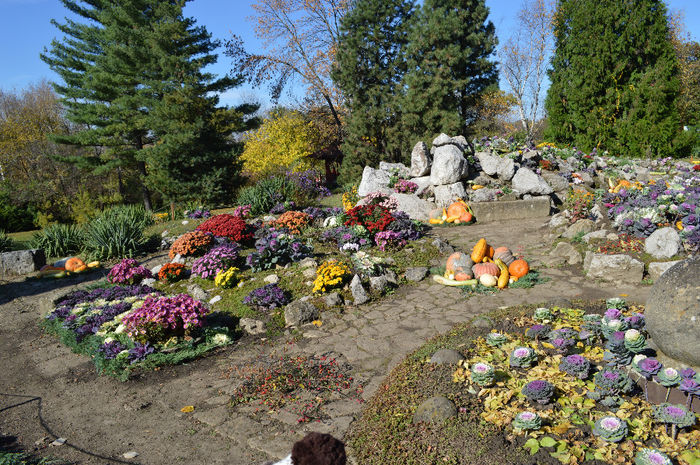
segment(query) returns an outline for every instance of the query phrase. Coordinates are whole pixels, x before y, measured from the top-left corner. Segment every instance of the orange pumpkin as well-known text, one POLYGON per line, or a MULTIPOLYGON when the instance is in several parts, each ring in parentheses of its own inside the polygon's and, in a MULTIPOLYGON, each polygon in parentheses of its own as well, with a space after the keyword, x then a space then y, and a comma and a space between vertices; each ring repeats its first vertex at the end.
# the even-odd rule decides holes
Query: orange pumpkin
POLYGON ((73 272, 77 269, 86 265, 82 260, 76 257, 70 257, 65 263, 65 270, 73 272))
POLYGON ((457 281, 465 281, 473 279, 471 273, 464 271, 460 271, 456 273, 455 272, 454 279, 457 281))
POLYGON ((473 273, 475 278, 478 279, 485 274, 489 274, 493 276, 499 276, 500 270, 496 264, 491 262, 487 262, 485 263, 481 263, 475 264, 472 268, 473 273))
POLYGON ((520 278, 528 274, 529 270, 529 265, 525 260, 521 259, 514 260, 509 266, 508 269, 510 275, 517 278, 520 278))
POLYGON ((454 273, 461 269, 469 270, 473 266, 473 262, 468 255, 460 252, 455 252, 448 257, 446 265, 446 270, 452 273, 454 273))

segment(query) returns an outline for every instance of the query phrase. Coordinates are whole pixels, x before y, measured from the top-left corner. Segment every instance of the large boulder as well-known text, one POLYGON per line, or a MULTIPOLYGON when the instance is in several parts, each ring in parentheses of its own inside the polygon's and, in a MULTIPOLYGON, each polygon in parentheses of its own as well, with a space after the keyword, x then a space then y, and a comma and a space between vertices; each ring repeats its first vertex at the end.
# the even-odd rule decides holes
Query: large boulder
POLYGON ((580 219, 567 228, 562 235, 565 238, 571 239, 582 233, 584 235, 593 231, 596 229, 596 225, 592 220, 586 219, 580 219))
POLYGON ((466 199, 466 191, 463 182, 457 182, 449 185, 439 185, 434 187, 435 202, 440 206, 447 206, 458 199, 466 199))
POLYGON ((424 193, 431 193, 432 189, 432 185, 429 174, 428 176, 426 176, 411 178, 410 181, 415 183, 418 187, 415 193, 416 195, 420 195, 424 193))
POLYGON ((432 160, 428 146, 422 141, 416 144, 413 149, 411 155, 411 167, 409 172, 409 176, 414 177, 421 177, 430 174, 432 160))
POLYGON ((700 367, 700 350, 698 350, 700 339, 700 257, 696 256, 683 261, 670 268, 655 283, 649 293, 645 311, 646 327, 654 342, 664 354, 690 366, 700 367))
POLYGON ((644 264, 628 255, 620 254, 607 255, 599 253, 587 252, 584 261, 584 270, 589 278, 598 279, 620 283, 639 283, 643 280, 644 264))
POLYGON ((569 182, 562 176, 557 173, 545 171, 540 175, 552 188, 556 192, 561 192, 568 191, 569 186, 569 182))
POLYGON ((669 258, 677 254, 681 248, 681 239, 679 233, 673 228, 669 227, 665 227, 655 230, 645 241, 645 251, 657 259, 669 258))
POLYGON ((397 210, 406 212, 412 220, 428 221, 430 219, 429 212, 437 207, 434 203, 424 200, 413 194, 403 194, 395 193, 390 196, 397 200, 398 205, 397 210))
POLYGON ((503 157, 499 162, 498 166, 497 171, 498 178, 504 181, 510 181, 513 177, 516 171, 515 164, 514 160, 509 157, 503 157))
POLYGON ((361 198, 367 196, 369 193, 379 191, 387 193, 391 192, 388 186, 390 180, 390 176, 387 172, 380 169, 376 169, 366 166, 363 172, 362 179, 358 188, 358 194, 361 198))
POLYGON ((390 174, 397 173, 401 178, 405 178, 409 177, 409 171, 411 170, 402 163, 391 163, 383 161, 380 161, 379 165, 379 169, 386 172, 390 174))
POLYGON ((468 164, 460 149, 453 145, 444 145, 436 148, 431 169, 431 183, 434 185, 442 185, 453 184, 464 178, 468 175, 468 164))
POLYGON ((286 306, 284 311, 285 323, 286 326, 300 326, 306 323, 309 323, 319 318, 320 313, 319 309, 309 302, 301 299, 290 303, 286 306))
POLYGON ((423 422, 440 424, 448 419, 457 415, 457 409, 454 403, 450 400, 443 396, 435 396, 422 403, 416 410, 413 417, 413 423, 418 423, 423 422))
POLYGON ((481 166, 482 171, 488 175, 493 176, 497 174, 501 158, 497 156, 492 155, 488 152, 476 152, 475 156, 477 157, 481 166))
POLYGON ((652 262, 648 264, 648 271, 649 277, 652 281, 656 282, 665 272, 677 264, 681 262, 679 259, 675 261, 663 262, 652 262))
POLYGON ((554 191, 545 180, 530 169, 521 167, 515 174, 512 180, 512 188, 521 195, 529 194, 534 195, 549 195, 554 191))
POLYGON ((0 276, 24 275, 38 270, 46 264, 46 257, 43 249, 31 249, 29 250, 23 250, 0 253, 0 276))

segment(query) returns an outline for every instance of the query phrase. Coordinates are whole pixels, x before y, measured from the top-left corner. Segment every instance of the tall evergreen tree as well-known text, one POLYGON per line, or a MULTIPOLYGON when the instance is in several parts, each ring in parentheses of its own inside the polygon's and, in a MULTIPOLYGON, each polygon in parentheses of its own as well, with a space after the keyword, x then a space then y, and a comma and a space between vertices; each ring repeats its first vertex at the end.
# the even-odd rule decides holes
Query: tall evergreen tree
POLYGON ((679 117, 676 102, 679 92, 678 66, 669 37, 665 4, 660 0, 612 0, 605 2, 590 0, 559 0, 555 20, 555 50, 549 75, 551 82, 545 105, 549 120, 548 136, 557 141, 575 145, 580 149, 589 150, 597 147, 618 155, 643 156, 671 154, 673 138, 679 133, 679 117))
MULTIPOLYGON (((239 126, 243 126, 243 114, 216 109, 217 97, 208 97, 208 93, 226 90, 239 82, 229 78, 214 80, 210 74, 202 73, 200 68, 216 61, 216 56, 211 53, 218 45, 203 28, 196 27, 193 20, 184 18, 181 11, 187 0, 123 0, 116 2, 105 0, 62 0, 65 7, 88 22, 83 24, 70 20, 63 24, 52 21, 66 36, 62 41, 55 40, 42 57, 64 81, 54 86, 62 97, 69 119, 83 129, 73 135, 56 138, 59 142, 95 148, 93 156, 75 161, 90 166, 97 173, 117 168, 139 169, 145 207, 151 209, 150 186, 160 191, 169 200, 192 198, 198 184, 192 179, 216 179, 223 181, 233 178, 237 167, 232 152, 235 148, 228 138, 236 115, 239 126), (175 111, 165 111, 163 106, 177 94, 180 107, 175 111), (229 169, 219 171, 214 176, 212 168, 222 168, 227 165, 229 169), (187 159, 196 154, 197 160, 187 159)), ((211 190, 197 192, 197 197, 207 201, 211 190)))
POLYGON ((405 161, 406 146, 399 123, 401 119, 400 108, 402 90, 402 80, 407 68, 405 55, 410 26, 414 11, 414 2, 409 0, 358 0, 352 10, 344 17, 341 28, 341 36, 332 78, 344 94, 350 114, 347 121, 346 135, 343 147, 344 157, 340 175, 341 182, 357 178, 365 165, 377 165, 380 160, 393 161, 405 161))
POLYGON ((404 80, 407 90, 403 107, 403 125, 415 140, 428 140, 442 132, 453 135, 470 136, 469 126, 477 117, 477 103, 487 89, 498 89, 498 71, 492 57, 497 43, 494 26, 488 19, 489 10, 483 0, 425 0, 410 35, 408 70, 404 80))

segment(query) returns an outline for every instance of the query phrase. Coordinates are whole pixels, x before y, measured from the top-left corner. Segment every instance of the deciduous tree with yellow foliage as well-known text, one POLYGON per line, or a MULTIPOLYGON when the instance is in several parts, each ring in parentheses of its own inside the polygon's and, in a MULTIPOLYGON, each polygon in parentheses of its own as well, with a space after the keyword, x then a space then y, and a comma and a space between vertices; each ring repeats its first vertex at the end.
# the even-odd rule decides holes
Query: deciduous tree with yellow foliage
POLYGON ((244 172, 251 177, 258 178, 290 171, 300 171, 321 166, 318 161, 308 158, 311 154, 320 148, 321 140, 321 135, 319 130, 313 122, 307 120, 300 112, 294 111, 276 110, 268 117, 258 129, 248 134, 244 150, 241 156, 244 172))

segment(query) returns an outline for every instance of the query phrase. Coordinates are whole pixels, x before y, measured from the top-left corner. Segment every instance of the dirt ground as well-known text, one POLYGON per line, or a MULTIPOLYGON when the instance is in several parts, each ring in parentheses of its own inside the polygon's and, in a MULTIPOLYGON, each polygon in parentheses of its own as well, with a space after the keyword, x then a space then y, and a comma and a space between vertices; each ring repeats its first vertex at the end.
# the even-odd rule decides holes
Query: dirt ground
MULTIPOLYGON (((3 443, 15 441, 27 451, 60 457, 79 464, 138 463, 151 465, 192 464, 258 464, 287 455, 294 440, 310 430, 322 428, 341 437, 362 408, 362 403, 344 404, 333 413, 339 418, 324 425, 298 425, 273 416, 263 422, 232 413, 227 406, 232 391, 241 382, 230 375, 233 367, 280 348, 308 353, 322 353, 330 349, 347 357, 359 377, 366 380, 365 398, 372 395, 385 375, 403 356, 433 334, 445 331, 452 325, 499 306, 552 301, 565 298, 595 299, 627 294, 631 301, 644 302, 650 286, 618 286, 585 280, 580 268, 540 268, 552 281, 529 290, 509 290, 494 296, 476 296, 465 301, 459 290, 441 288, 427 280, 417 286, 405 286, 383 301, 356 308, 350 307, 335 320, 319 328, 311 328, 298 343, 283 338, 274 344, 249 337, 191 363, 147 373, 123 383, 108 377, 98 377, 88 357, 73 354, 55 338, 42 332, 38 324, 52 299, 99 275, 81 277, 79 283, 59 280, 52 282, 0 282, 0 434, 3 443), (57 436, 67 440, 62 446, 49 445, 57 436), (195 405, 194 413, 181 413, 182 406, 195 405), (140 454, 134 459, 122 458, 130 450, 140 454), (393 313, 401 324, 392 323, 393 313)), ((542 218, 504 224, 435 229, 435 234, 464 250, 483 235, 496 245, 505 244, 522 250, 535 266, 550 251, 552 240, 542 218)))

